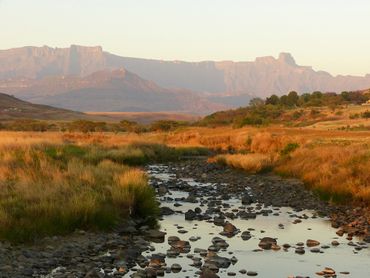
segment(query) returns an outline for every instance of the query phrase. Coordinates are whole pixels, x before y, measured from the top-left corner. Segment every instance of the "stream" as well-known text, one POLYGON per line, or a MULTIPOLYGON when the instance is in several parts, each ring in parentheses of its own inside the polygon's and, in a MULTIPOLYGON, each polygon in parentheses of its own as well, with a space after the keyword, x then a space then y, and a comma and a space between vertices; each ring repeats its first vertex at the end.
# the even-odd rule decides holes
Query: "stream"
MULTIPOLYGON (((241 203, 245 193, 253 199, 253 190, 246 185, 242 191, 225 194, 229 185, 228 178, 232 172, 225 176, 223 180, 208 182, 200 182, 192 171, 175 164, 176 165, 152 165, 147 168, 151 184, 157 189, 163 213, 160 222, 160 230, 166 233, 164 242, 152 243, 152 248, 142 254, 151 259, 151 266, 156 267, 154 258, 160 258, 167 267, 164 272, 166 277, 199 277, 203 268, 209 268, 213 272, 203 272, 203 277, 217 277, 211 274, 216 271, 219 277, 245 277, 249 276, 268 277, 317 277, 315 273, 320 272, 325 277, 370 277, 370 253, 368 244, 355 237, 351 240, 338 236, 327 217, 320 217, 316 211, 307 209, 294 209, 290 207, 269 205, 255 200, 241 203), (270 237, 278 241, 270 248, 262 248, 258 245, 263 237, 270 237), (231 224, 231 234, 222 234, 226 222, 231 224), (177 239, 172 237, 178 237, 182 244, 170 246, 168 239, 176 242, 177 239), (307 247, 307 239, 316 241, 315 246, 307 247), (185 212, 189 220, 185 221, 185 212)), ((207 176, 199 169, 194 171, 204 178, 207 176)), ((239 188, 243 186, 241 181, 239 188)), ((136 273, 132 271, 128 274, 136 273)))

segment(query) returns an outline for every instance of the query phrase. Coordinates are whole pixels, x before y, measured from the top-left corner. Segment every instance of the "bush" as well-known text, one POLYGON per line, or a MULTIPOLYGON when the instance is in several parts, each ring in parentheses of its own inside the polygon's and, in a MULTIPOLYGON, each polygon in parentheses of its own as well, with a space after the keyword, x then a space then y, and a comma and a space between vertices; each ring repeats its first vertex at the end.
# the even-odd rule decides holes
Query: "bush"
POLYGON ((362 118, 369 119, 370 117, 370 111, 366 111, 362 113, 361 116, 362 118))
POLYGON ((187 122, 178 121, 166 120, 161 120, 159 121, 153 122, 150 127, 151 130, 154 131, 169 131, 174 130, 180 127, 183 127, 189 125, 187 122))
POLYGON ((358 119, 360 116, 360 114, 356 113, 352 114, 350 114, 349 118, 352 119, 358 119))
POLYGON ((280 151, 280 154, 284 156, 289 154, 293 152, 297 149, 299 148, 299 144, 297 143, 288 143, 284 148, 284 149, 280 151))
POLYGON ((244 155, 242 154, 222 155, 216 156, 215 161, 220 164, 229 166, 234 168, 241 169, 250 173, 259 173, 271 170, 272 168, 273 162, 271 157, 267 155, 263 154, 255 154, 248 154, 244 155))

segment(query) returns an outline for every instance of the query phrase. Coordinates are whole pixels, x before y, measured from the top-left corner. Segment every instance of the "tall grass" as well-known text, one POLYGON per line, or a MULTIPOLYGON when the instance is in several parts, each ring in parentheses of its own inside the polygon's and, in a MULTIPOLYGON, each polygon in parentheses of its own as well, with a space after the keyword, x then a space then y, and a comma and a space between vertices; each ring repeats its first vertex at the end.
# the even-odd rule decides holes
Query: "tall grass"
POLYGON ((148 185, 148 181, 144 172, 132 167, 151 162, 161 162, 180 159, 184 155, 203 155, 208 153, 207 149, 200 147, 187 147, 175 148, 153 142, 149 139, 145 142, 136 142, 137 135, 127 138, 121 135, 105 134, 97 134, 93 136, 88 134, 65 134, 49 133, 20 133, 4 132, 0 138, 0 237, 16 241, 25 241, 48 235, 63 234, 70 232, 76 229, 108 229, 130 216, 139 217, 152 221, 158 213, 158 208, 153 189, 148 185), (22 135, 29 135, 29 140, 22 135))
POLYGON ((345 201, 351 199, 370 203, 370 147, 367 145, 350 145, 346 146, 308 146, 299 149, 291 154, 289 158, 282 159, 276 166, 276 172, 284 175, 296 177, 301 179, 310 187, 319 193, 322 197, 336 201, 345 201))
POLYGON ((366 142, 350 140, 343 138, 329 139, 324 137, 319 140, 308 140, 303 137, 281 136, 274 136, 266 132, 256 134, 251 138, 248 150, 250 153, 244 154, 222 155, 216 157, 215 160, 220 163, 252 173, 257 173, 262 171, 271 170, 283 176, 300 178, 310 188, 315 191, 324 199, 336 202, 362 202, 370 204, 370 144, 366 142), (298 139, 299 144, 292 140, 298 139))
POLYGON ((108 159, 103 155, 98 159, 92 159, 92 149, 69 145, 58 145, 39 144, 31 146, 0 146, 0 237, 16 241, 27 241, 41 236, 67 233, 77 229, 108 229, 129 216, 152 217, 156 216, 158 210, 153 189, 148 185, 145 173, 108 159))
POLYGON ((226 155, 220 155, 216 157, 216 162, 233 167, 234 168, 241 169, 246 171, 250 173, 258 173, 270 170, 273 165, 274 158, 268 155, 264 154, 254 153, 243 155, 245 154, 226 155))

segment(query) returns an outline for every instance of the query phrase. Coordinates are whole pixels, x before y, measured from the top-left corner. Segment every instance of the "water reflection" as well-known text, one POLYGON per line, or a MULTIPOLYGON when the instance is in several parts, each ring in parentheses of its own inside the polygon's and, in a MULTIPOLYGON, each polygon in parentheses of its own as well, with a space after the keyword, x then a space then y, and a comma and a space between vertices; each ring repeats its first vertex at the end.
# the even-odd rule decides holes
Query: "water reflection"
MULTIPOLYGON (((177 236, 184 241, 192 237, 200 237, 201 239, 191 243, 191 255, 195 248, 209 249, 213 237, 218 236, 224 238, 230 246, 226 250, 220 251, 217 255, 230 258, 234 256, 239 260, 227 269, 220 269, 219 277, 228 277, 227 272, 235 272, 237 277, 246 276, 239 273, 242 269, 258 272, 258 277, 264 277, 315 276, 315 272, 321 271, 325 267, 330 267, 336 270, 338 277, 370 277, 370 249, 363 249, 358 252, 351 246, 345 238, 338 238, 327 219, 315 218, 315 212, 311 211, 296 212, 289 208, 261 207, 274 211, 266 216, 258 215, 256 219, 244 220, 240 219, 228 220, 242 232, 249 230, 253 238, 245 241, 240 237, 241 233, 232 238, 223 237, 219 234, 223 228, 215 225, 211 222, 201 221, 186 221, 182 213, 166 216, 160 222, 162 231, 167 232, 167 236, 177 236), (278 251, 267 250, 256 252, 260 238, 267 236, 277 238, 279 246, 287 243, 294 247, 298 242, 304 242, 308 239, 314 239, 320 241, 321 247, 326 245, 331 248, 321 248, 322 253, 312 253, 309 248, 305 246, 306 252, 303 256, 296 254, 294 248, 289 248, 286 252, 282 249, 278 251), (337 248, 330 245, 333 240, 337 240, 340 244, 337 248), (188 232, 184 234, 178 233, 180 229, 184 229, 188 232), (302 219, 300 223, 294 224, 294 219, 302 219), (343 271, 349 271, 350 275, 339 274, 343 271)), ((162 205, 184 213, 188 210, 200 207, 199 203, 178 202, 179 199, 188 197, 188 192, 169 190, 171 192, 160 198, 162 205)), ((199 269, 189 265, 193 262, 184 254, 176 258, 166 258, 167 267, 175 263, 182 265, 183 270, 178 273, 168 273, 165 277, 197 277, 196 273, 199 269)), ((151 176, 164 182, 176 180, 176 176, 167 166, 153 166, 148 170, 151 176)), ((238 198, 232 198, 222 203, 227 203, 230 207, 222 208, 222 212, 230 212, 234 209, 239 209, 243 206, 238 198)), ((156 251, 143 254, 148 256, 152 253, 166 253, 170 247, 167 242, 160 244, 152 243, 156 251)), ((207 183, 198 183, 189 177, 180 181, 185 182, 192 186, 207 187, 212 189, 214 185, 207 183)), ((258 210, 258 204, 253 206, 258 210)), ((207 207, 201 207, 203 211, 207 207)))

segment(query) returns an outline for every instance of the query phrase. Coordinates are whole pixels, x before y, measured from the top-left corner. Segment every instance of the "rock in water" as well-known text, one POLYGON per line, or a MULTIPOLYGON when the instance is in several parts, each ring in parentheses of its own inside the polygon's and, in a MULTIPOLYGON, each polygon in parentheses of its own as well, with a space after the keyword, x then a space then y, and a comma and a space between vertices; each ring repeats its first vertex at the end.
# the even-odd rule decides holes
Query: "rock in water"
POLYGON ((154 242, 159 243, 163 243, 164 241, 164 239, 166 234, 167 233, 156 230, 149 230, 146 235, 147 235, 147 237, 151 239, 154 242))
POLYGON ((223 228, 223 232, 221 234, 225 236, 230 237, 234 236, 238 231, 238 229, 232 224, 228 222, 226 222, 223 228))
POLYGON ((259 243, 259 247, 265 250, 267 250, 271 249, 273 245, 277 245, 277 243, 276 239, 269 237, 265 237, 261 239, 259 243))
POLYGON ((206 268, 206 269, 203 270, 199 278, 219 278, 219 276, 212 271, 206 268))
POLYGON ((306 245, 309 247, 312 247, 320 245, 320 242, 316 240, 309 239, 306 241, 306 245))
POLYGON ((188 210, 185 214, 185 220, 191 221, 195 219, 196 217, 196 213, 192 210, 188 210))
POLYGON ((242 197, 241 201, 243 205, 249 205, 253 203, 254 202, 254 198, 248 194, 246 194, 242 197))

